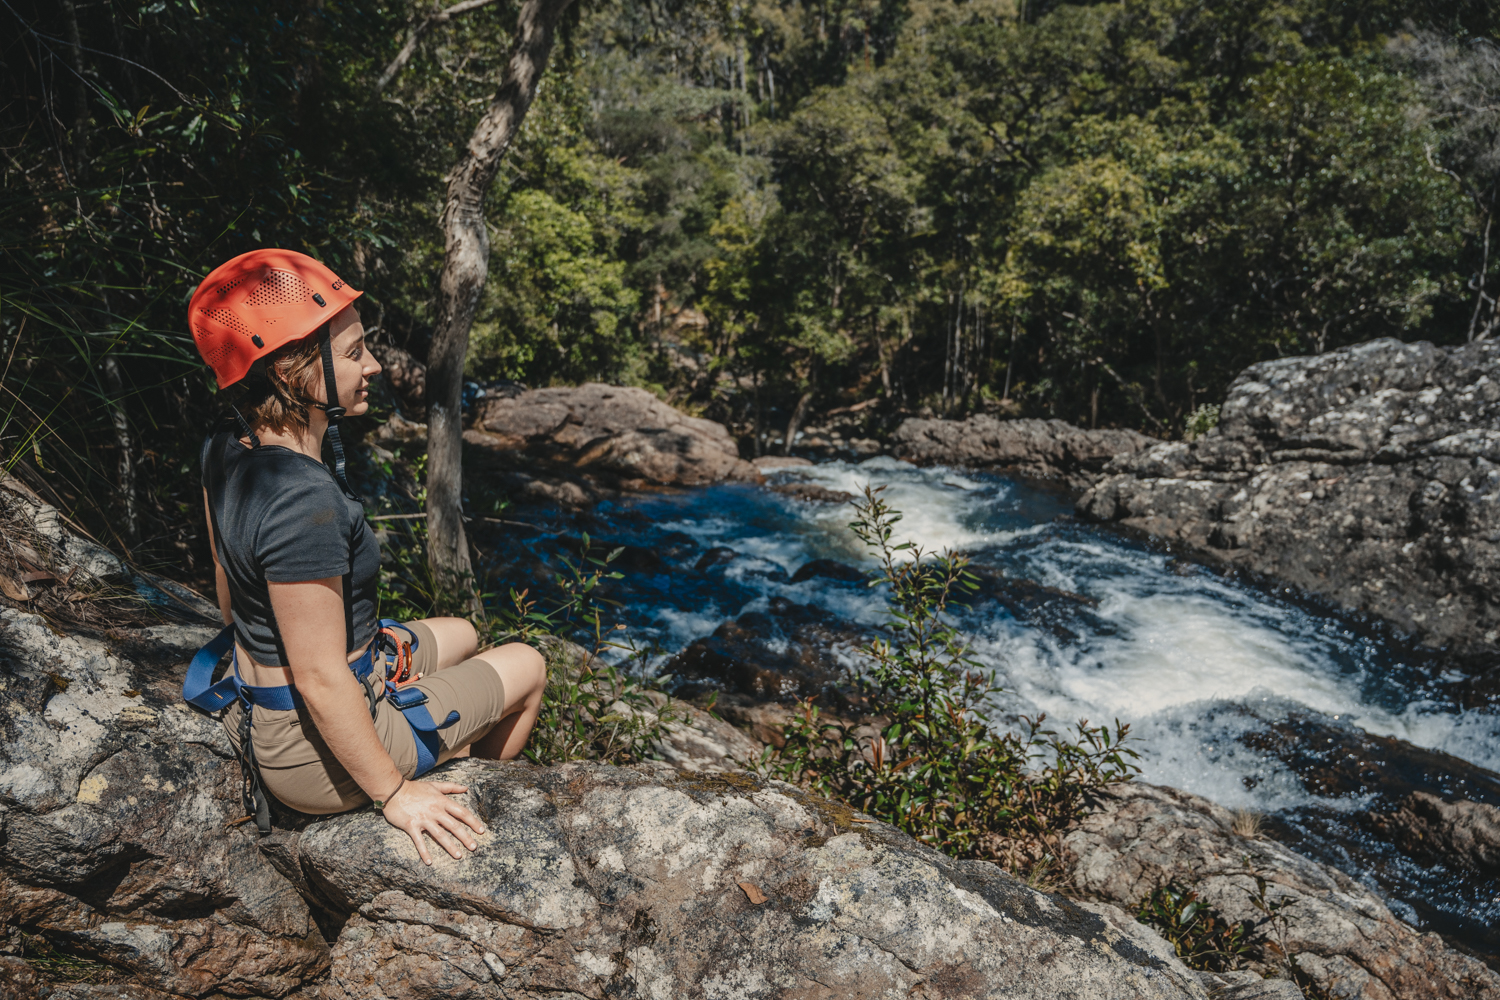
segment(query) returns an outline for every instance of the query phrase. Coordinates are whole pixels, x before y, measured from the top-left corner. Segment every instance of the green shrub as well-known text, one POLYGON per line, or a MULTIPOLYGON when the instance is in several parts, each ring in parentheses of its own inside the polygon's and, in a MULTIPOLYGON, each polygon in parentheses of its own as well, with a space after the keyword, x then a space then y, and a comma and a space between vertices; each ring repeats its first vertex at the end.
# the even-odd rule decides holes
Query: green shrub
POLYGON ((1060 833, 1085 805, 1090 793, 1134 777, 1136 752, 1125 746, 1129 725, 1092 726, 1085 720, 1065 732, 1046 727, 1046 717, 1024 718, 1022 733, 995 733, 982 712, 996 689, 969 655, 968 646, 947 615, 954 597, 977 589, 965 557, 946 552, 930 559, 912 542, 892 543, 893 528, 902 516, 879 496, 883 490, 866 487, 852 530, 880 555, 882 574, 875 583, 890 585, 889 612, 883 635, 862 649, 869 668, 852 682, 868 708, 868 722, 862 724, 823 716, 810 697, 785 728, 785 747, 762 755, 762 769, 849 803, 952 855, 995 859, 1013 870, 1033 869, 1060 855, 1060 833))
POLYGON ((509 590, 510 607, 498 611, 488 622, 492 641, 523 641, 540 648, 548 662, 548 681, 541 712, 525 753, 528 759, 541 765, 580 760, 626 763, 657 756, 655 748, 666 735, 666 728, 681 715, 661 688, 671 677, 649 677, 644 670, 646 652, 613 637, 626 626, 606 623, 604 607, 614 604, 599 597, 599 586, 605 579, 620 579, 623 575, 610 567, 624 550, 619 547, 602 556, 594 555, 591 537, 583 534, 577 559, 562 558, 563 569, 553 580, 560 595, 545 612, 527 590, 509 590), (625 652, 623 665, 610 664, 601 657, 607 648, 625 652), (584 639, 591 649, 571 642, 568 636, 584 639))
POLYGON ((1203 436, 1217 426, 1220 416, 1220 406, 1216 404, 1204 404, 1194 409, 1185 420, 1183 436, 1185 441, 1192 441, 1203 436))
POLYGON ((1247 928, 1244 923, 1231 923, 1199 899, 1195 891, 1170 885, 1158 888, 1140 904, 1136 917, 1139 921, 1151 926, 1174 947, 1176 954, 1189 968, 1217 972, 1240 969, 1250 948, 1246 940, 1247 928))

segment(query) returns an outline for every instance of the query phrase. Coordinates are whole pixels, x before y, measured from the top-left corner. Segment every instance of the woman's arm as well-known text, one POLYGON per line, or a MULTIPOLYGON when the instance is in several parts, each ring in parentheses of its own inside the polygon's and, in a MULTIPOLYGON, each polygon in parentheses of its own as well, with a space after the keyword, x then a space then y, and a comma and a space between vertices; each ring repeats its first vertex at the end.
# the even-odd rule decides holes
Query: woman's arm
POLYGON ((208 534, 211 554, 215 568, 215 585, 216 597, 223 623, 228 626, 233 621, 229 586, 226 573, 217 556, 217 540, 214 533, 213 518, 209 505, 210 501, 205 487, 204 491, 205 521, 208 534))
POLYGON ((478 847, 470 831, 484 833, 483 824, 464 805, 448 796, 467 792, 467 787, 449 782, 406 782, 377 736, 362 686, 349 669, 345 643, 344 612, 341 579, 336 577, 317 581, 268 584, 272 608, 295 684, 322 739, 362 790, 374 800, 387 802, 383 813, 390 823, 410 835, 424 863, 432 863, 422 836, 424 832, 456 859, 461 857, 460 842, 471 851, 478 847))

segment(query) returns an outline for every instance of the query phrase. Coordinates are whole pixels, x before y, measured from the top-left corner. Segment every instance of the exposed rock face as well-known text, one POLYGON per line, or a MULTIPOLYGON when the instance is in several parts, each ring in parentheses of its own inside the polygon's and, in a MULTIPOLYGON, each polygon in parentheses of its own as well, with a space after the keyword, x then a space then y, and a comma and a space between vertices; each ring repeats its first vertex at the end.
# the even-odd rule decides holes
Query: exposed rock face
POLYGON ((1233 831, 1233 814, 1201 798, 1171 789, 1136 783, 1118 787, 1065 840, 1077 858, 1073 876, 1079 888, 1132 910, 1157 887, 1172 884, 1196 888, 1200 898, 1232 921, 1252 921, 1252 942, 1282 945, 1320 986, 1342 1000, 1500 1000, 1500 973, 1446 946, 1438 935, 1421 933, 1395 918, 1375 894, 1333 868, 1311 861, 1277 843, 1238 836, 1233 831), (1257 874, 1266 880, 1266 902, 1282 906, 1275 921, 1254 906, 1257 874))
POLYGON ((945 464, 1009 470, 1032 477, 1063 479, 1073 488, 1083 488, 1093 483, 1110 460, 1118 454, 1136 454, 1158 443, 1155 439, 1130 430, 1085 430, 1060 420, 1006 419, 983 413, 960 421, 912 418, 905 420, 891 437, 890 450, 895 457, 918 464, 945 464))
POLYGON ((737 445, 722 424, 683 414, 642 389, 590 383, 579 387, 528 390, 504 397, 483 399, 478 402, 472 429, 465 434, 465 441, 533 462, 566 467, 606 477, 621 484, 698 485, 726 480, 761 481, 759 470, 739 456, 737 445))
POLYGON ((490 827, 477 854, 423 868, 403 835, 370 810, 320 819, 288 815, 269 839, 238 823, 238 773, 220 726, 177 702, 184 660, 213 629, 166 625, 105 640, 57 636, 41 618, 9 609, 0 614, 0 920, 132 972, 131 984, 53 992, 13 961, 0 963, 0 983, 41 996, 387 998, 583 996, 862 997, 1004 996, 1206 1000, 1207 992, 1154 935, 1109 906, 1075 904, 1034 891, 989 864, 955 862, 890 829, 780 783, 713 772, 754 744, 700 715, 674 727, 667 754, 692 773, 661 763, 628 768, 458 762, 442 773, 470 784, 469 803, 490 827))
POLYGON ((302 898, 257 850, 253 828, 225 826, 242 813, 238 797, 239 771, 217 722, 189 711, 180 701, 180 666, 214 630, 167 626, 133 637, 165 648, 176 670, 165 675, 124 661, 102 641, 56 635, 41 618, 8 609, 0 614, 0 920, 39 930, 56 942, 130 970, 146 985, 177 994, 281 997, 327 967, 330 952, 302 898))
POLYGON ((1282 359, 1249 367, 1232 385, 1217 428, 1196 442, 1163 444, 1113 461, 1108 476, 1080 500, 1079 513, 1097 520, 1120 522, 1279 578, 1357 611, 1373 613, 1435 645, 1473 656, 1494 656, 1500 645, 1500 433, 1500 343, 1483 342, 1453 349, 1383 339, 1314 357, 1282 359))
POLYGON ((692 779, 664 767, 577 765, 549 768, 469 762, 449 768, 449 775, 470 785, 469 803, 490 825, 479 852, 459 862, 443 858, 430 868, 414 865, 401 834, 368 812, 332 818, 285 838, 276 849, 290 872, 316 872, 315 892, 337 911, 352 913, 334 945, 331 975, 317 990, 322 998, 539 996, 910 997, 1206 997, 1205 989, 1158 940, 1107 907, 1086 907, 1034 892, 989 864, 955 862, 880 824, 867 823, 783 784, 746 778, 692 779))

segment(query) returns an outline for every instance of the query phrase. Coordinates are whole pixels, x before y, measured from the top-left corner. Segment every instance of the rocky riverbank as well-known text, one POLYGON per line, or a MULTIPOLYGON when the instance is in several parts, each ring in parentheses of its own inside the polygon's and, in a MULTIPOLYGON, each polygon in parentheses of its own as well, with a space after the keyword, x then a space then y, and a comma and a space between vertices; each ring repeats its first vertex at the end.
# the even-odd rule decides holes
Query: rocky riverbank
MULTIPOLYGON (((1029 888, 989 864, 952 861, 884 825, 788 786, 742 774, 707 774, 738 736, 687 724, 672 739, 681 770, 665 763, 624 768, 457 762, 441 773, 469 785, 468 802, 490 827, 475 855, 423 868, 401 834, 368 810, 320 820, 281 814, 275 834, 262 840, 239 818, 238 771, 218 723, 183 707, 176 692, 186 658, 213 627, 176 625, 61 637, 38 617, 9 609, 0 614, 0 679, 6 740, 0 751, 0 921, 12 941, 23 931, 122 971, 141 995, 330 998, 599 996, 976 996, 1206 999, 1205 987, 1155 935, 1108 905, 1076 903, 1029 888)), ((11 997, 48 995, 22 962, 0 959, 0 983, 11 997)))
POLYGON ((1192 552, 1273 576, 1353 611, 1378 616, 1434 648, 1445 649, 1487 673, 1472 696, 1482 702, 1500 693, 1500 674, 1492 669, 1500 650, 1500 401, 1500 344, 1484 342, 1451 349, 1386 339, 1312 357, 1280 359, 1250 367, 1232 384, 1217 427, 1195 442, 1171 442, 1112 460, 1105 478, 1079 500, 1080 516, 1129 526, 1182 545, 1192 552))
POLYGON ((1035 478, 1061 480, 1074 489, 1084 489, 1097 481, 1106 465, 1117 456, 1139 454, 1159 442, 1132 430, 1086 430, 1059 420, 1007 419, 979 413, 962 421, 910 418, 901 423, 887 444, 890 455, 919 465, 942 464, 988 469, 1035 478))

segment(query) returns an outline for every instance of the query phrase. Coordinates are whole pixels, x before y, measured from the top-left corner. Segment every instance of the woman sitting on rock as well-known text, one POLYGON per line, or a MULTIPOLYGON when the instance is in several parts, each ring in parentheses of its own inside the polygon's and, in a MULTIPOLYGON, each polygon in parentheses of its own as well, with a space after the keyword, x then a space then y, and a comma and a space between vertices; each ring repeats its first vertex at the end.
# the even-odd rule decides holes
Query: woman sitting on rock
MULTIPOLYGON (((233 386, 239 427, 208 436, 203 447, 204 490, 216 568, 217 598, 225 622, 233 628, 234 671, 208 690, 216 657, 184 686, 189 702, 207 709, 228 708, 223 720, 243 766, 249 807, 263 830, 270 830, 268 792, 287 806, 311 814, 339 813, 372 801, 390 823, 410 835, 424 863, 432 864, 423 833, 458 859, 461 845, 473 851, 484 824, 454 796, 468 790, 453 782, 410 780, 439 763, 459 755, 508 760, 520 754, 538 715, 545 678, 542 656, 518 642, 478 652, 476 630, 462 618, 434 618, 402 624, 377 621, 378 544, 346 479, 338 420, 367 411, 368 381, 382 369, 364 345, 364 329, 352 303, 359 295, 319 262, 296 252, 264 249, 237 257, 212 272, 196 290, 188 310, 196 346, 223 389, 233 386), (333 472, 321 462, 325 433, 336 457, 333 472)), ((229 649, 228 628, 217 655, 229 649)))

